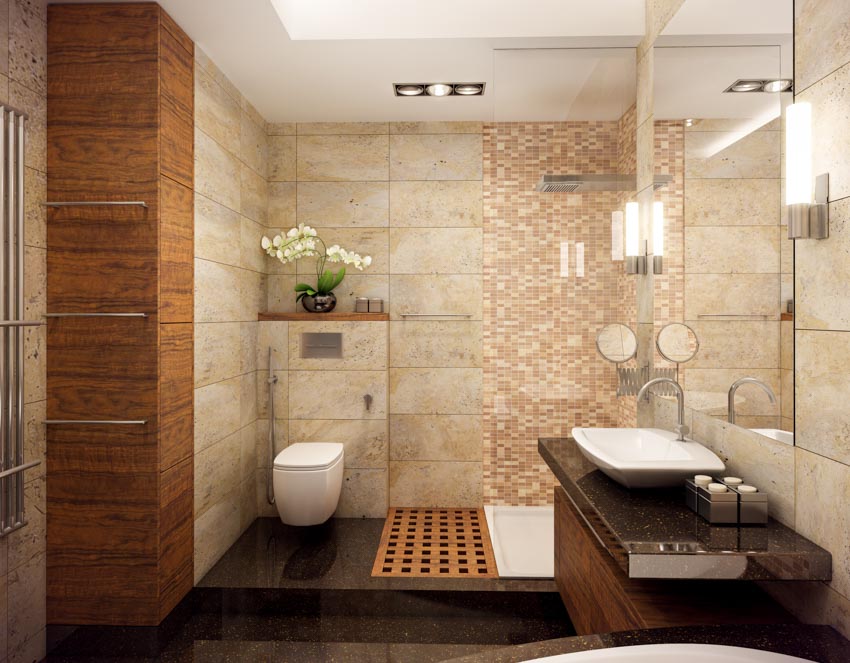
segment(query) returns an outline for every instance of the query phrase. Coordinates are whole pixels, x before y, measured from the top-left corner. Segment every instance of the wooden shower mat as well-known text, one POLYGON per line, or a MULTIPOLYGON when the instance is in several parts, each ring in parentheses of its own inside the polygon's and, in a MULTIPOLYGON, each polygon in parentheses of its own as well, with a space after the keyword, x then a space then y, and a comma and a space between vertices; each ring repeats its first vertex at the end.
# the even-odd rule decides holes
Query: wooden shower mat
POLYGON ((390 508, 383 531, 372 573, 372 577, 391 577, 496 578, 498 574, 484 512, 480 509, 464 509, 390 508))

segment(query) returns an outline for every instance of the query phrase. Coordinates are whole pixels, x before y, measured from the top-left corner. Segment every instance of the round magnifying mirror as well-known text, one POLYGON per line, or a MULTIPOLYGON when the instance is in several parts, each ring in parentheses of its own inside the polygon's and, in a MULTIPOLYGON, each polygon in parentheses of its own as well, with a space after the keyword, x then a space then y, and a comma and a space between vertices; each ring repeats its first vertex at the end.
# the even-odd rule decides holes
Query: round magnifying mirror
POLYGON ((656 346, 660 354, 669 361, 676 363, 684 363, 692 359, 697 353, 699 349, 699 342, 696 334, 692 328, 682 323, 669 323, 659 331, 656 341, 656 346))
POLYGON ((597 334, 596 343, 598 352, 607 360, 614 363, 623 363, 634 357, 637 351, 637 338, 633 330, 625 324, 613 323, 602 327, 597 334))

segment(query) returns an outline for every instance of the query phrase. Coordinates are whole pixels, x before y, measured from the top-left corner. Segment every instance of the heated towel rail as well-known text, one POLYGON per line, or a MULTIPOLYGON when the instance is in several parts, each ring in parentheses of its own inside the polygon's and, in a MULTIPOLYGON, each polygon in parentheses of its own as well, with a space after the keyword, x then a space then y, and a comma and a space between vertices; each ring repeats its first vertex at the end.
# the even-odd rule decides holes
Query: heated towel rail
POLYGON ((39 460, 24 462, 25 419, 24 414, 24 335, 27 327, 43 325, 43 321, 26 321, 24 301, 24 172, 25 134, 26 114, 9 107, 0 105, 0 154, 2 158, 2 174, 0 180, 1 222, 3 239, 0 245, 0 538, 26 525, 24 502, 24 471, 40 464, 39 460))

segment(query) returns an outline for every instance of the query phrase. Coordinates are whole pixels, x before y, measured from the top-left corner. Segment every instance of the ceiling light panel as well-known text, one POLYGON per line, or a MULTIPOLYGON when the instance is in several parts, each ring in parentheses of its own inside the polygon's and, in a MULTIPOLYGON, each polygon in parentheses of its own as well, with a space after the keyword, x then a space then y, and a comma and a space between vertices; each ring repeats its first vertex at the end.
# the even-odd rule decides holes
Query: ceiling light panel
POLYGON ((409 97, 416 96, 442 97, 449 96, 480 96, 484 94, 485 87, 485 83, 481 82, 471 83, 444 83, 397 83, 393 85, 395 96, 409 97))
POLYGON ((767 93, 786 92, 791 91, 793 86, 793 81, 789 79, 739 79, 723 91, 726 93, 744 93, 763 92, 767 93))

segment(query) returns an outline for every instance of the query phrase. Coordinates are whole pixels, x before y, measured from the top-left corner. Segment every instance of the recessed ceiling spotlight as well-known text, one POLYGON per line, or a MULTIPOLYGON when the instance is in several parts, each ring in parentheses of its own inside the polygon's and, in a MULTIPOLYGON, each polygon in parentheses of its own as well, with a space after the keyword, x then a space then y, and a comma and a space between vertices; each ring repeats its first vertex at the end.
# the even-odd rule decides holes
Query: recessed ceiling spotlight
POLYGON ((758 92, 762 90, 764 85, 764 80, 745 79, 735 81, 725 92, 745 93, 754 92, 758 92))
POLYGON ((688 118, 684 120, 684 126, 687 127, 692 127, 694 123, 694 121, 692 118, 688 118))
POLYGON ((417 84, 395 84, 396 96, 418 96, 424 94, 425 89, 423 85, 417 84))
POLYGON ((773 80, 768 80, 764 82, 763 89, 764 92, 773 93, 789 91, 793 85, 793 81, 789 79, 777 79, 773 80))
POLYGON ((429 96, 438 97, 448 96, 452 94, 453 90, 453 86, 449 84, 440 83, 426 85, 426 92, 429 96))
POLYGON ((483 86, 480 84, 454 84, 454 93, 460 95, 471 96, 483 94, 483 86))

